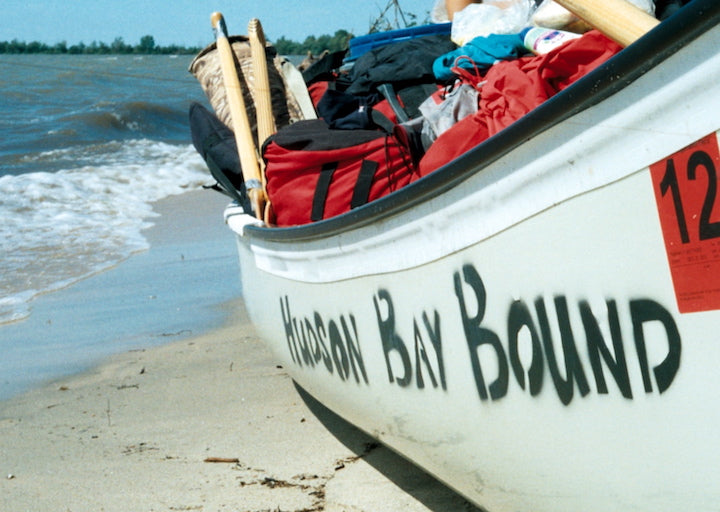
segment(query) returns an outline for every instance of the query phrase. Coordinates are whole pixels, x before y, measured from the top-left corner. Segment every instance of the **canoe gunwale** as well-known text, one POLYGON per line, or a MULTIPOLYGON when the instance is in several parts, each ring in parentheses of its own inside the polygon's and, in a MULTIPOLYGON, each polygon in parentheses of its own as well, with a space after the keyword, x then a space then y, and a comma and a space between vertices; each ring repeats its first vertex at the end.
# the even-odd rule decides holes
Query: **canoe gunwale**
POLYGON ((243 235, 248 238, 281 243, 307 242, 334 236, 352 229, 360 228, 418 205, 455 187, 531 139, 569 118, 600 103, 629 85, 717 24, 720 19, 720 3, 713 0, 695 0, 669 19, 660 24, 635 43, 501 132, 424 178, 396 192, 343 215, 301 226, 270 228, 252 224, 244 226, 243 235))

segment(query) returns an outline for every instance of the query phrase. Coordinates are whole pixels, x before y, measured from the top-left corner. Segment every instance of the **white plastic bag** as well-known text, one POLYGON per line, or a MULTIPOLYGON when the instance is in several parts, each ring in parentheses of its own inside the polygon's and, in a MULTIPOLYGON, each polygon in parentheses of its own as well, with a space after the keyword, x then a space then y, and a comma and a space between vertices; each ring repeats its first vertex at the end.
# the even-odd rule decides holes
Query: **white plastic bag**
POLYGON ((428 98, 419 106, 423 122, 421 134, 421 139, 426 151, 434 141, 443 133, 464 118, 477 112, 478 108, 478 99, 479 93, 477 89, 469 84, 457 82, 454 88, 448 92, 444 99, 438 103, 433 95, 428 98))
POLYGON ((535 7, 535 0, 484 0, 483 3, 472 3, 454 15, 451 31, 451 38, 457 45, 462 46, 476 37, 494 34, 508 34, 519 33, 528 24, 535 7))

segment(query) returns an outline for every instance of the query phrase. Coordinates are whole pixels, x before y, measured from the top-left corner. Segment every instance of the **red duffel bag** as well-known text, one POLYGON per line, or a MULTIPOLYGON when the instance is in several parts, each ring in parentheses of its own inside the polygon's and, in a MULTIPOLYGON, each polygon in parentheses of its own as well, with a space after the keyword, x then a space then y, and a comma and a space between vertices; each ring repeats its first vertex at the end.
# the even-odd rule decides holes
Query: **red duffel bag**
POLYGON ((266 189, 272 205, 275 224, 279 226, 299 225, 333 217, 386 195, 408 184, 415 176, 415 165, 406 134, 401 129, 390 133, 380 130, 333 130, 321 119, 299 121, 280 130, 268 139, 263 146, 263 156, 266 166, 266 189))

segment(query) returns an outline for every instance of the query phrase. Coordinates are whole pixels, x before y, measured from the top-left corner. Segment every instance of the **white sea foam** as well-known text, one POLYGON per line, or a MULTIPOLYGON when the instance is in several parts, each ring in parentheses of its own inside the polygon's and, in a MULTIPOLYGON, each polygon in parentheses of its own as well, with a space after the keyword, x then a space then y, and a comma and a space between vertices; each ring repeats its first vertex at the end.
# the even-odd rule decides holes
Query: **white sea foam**
MULTIPOLYGON (((59 289, 87 276, 110 267, 149 246, 141 231, 150 225, 153 214, 151 203, 165 197, 196 189, 211 181, 203 161, 191 145, 173 145, 147 140, 108 143, 83 149, 94 156, 102 155, 102 164, 67 169, 55 172, 39 172, 0 177, 0 265, 0 323, 15 321, 30 315, 29 302, 38 294, 59 289)), ((78 147, 42 153, 33 157, 42 162, 78 161, 78 147)))

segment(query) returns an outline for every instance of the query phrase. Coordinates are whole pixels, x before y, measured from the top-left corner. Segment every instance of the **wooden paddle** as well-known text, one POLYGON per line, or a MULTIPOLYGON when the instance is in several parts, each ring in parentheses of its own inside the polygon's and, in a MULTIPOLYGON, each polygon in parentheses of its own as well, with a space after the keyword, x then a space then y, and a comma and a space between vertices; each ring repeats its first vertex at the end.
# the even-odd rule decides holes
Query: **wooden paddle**
MULTIPOLYGON (((263 29, 259 19, 253 17, 248 24, 248 35, 251 53, 251 60, 254 78, 254 100, 256 112, 258 145, 262 145, 266 139, 276 132, 276 126, 272 109, 272 102, 266 54, 266 41, 263 29)), ((272 214, 271 205, 268 198, 263 216, 267 224, 271 221, 272 214)), ((264 170, 264 162, 260 158, 259 163, 261 171, 263 189, 266 184, 266 178, 264 170)))
POLYGON ((272 110, 272 104, 266 54, 266 41, 262 26, 259 19, 253 17, 248 24, 248 36, 250 45, 252 66, 254 74, 254 98, 256 110, 258 130, 258 144, 262 144, 266 139, 276 131, 276 127, 272 110))
POLYGON ((224 19, 221 13, 215 11, 211 16, 211 22, 215 34, 218 53, 220 58, 224 84, 230 110, 233 128, 238 150, 244 181, 249 197, 257 218, 263 219, 266 197, 262 182, 258 155, 248 117, 232 50, 228 38, 227 30, 224 19))
POLYGON ((608 37, 624 47, 628 46, 657 25, 659 21, 646 12, 625 0, 555 0, 557 4, 562 6, 608 37))

